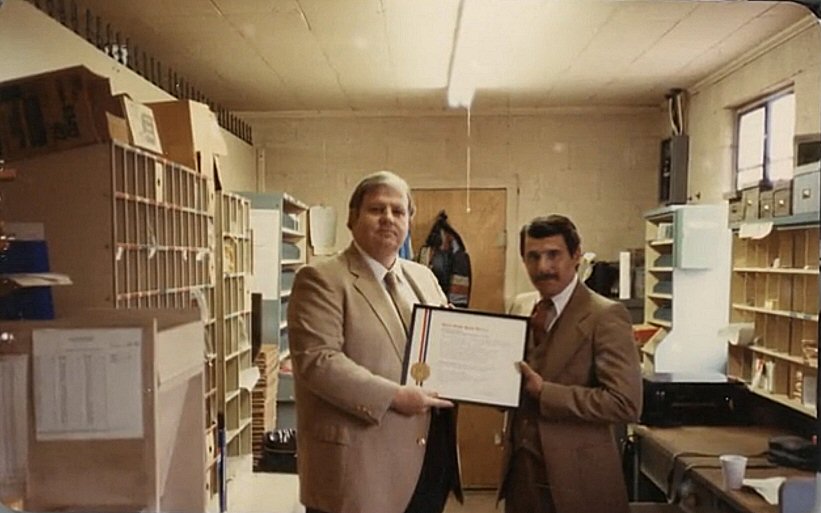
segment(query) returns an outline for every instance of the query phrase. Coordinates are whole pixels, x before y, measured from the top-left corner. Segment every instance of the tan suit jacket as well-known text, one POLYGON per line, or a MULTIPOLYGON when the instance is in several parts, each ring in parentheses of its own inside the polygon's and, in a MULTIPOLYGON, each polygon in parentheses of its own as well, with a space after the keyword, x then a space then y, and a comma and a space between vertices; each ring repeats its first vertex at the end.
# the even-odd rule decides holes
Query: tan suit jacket
MULTIPOLYGON (((307 506, 333 513, 400 513, 405 510, 420 475, 431 415, 404 416, 389 408, 400 381, 406 338, 401 322, 387 294, 355 247, 351 247, 327 261, 302 267, 296 275, 288 310, 289 342, 294 365, 297 419, 298 461, 301 502, 307 506)), ((447 301, 431 271, 420 264, 399 259, 404 276, 424 304, 444 305, 447 301)))
MULTIPOLYGON (((528 362, 545 380, 540 398, 539 436, 548 481, 557 513, 628 513, 628 502, 620 457, 610 425, 637 421, 640 414, 642 397, 639 361, 627 310, 622 304, 606 299, 579 283, 548 335, 546 353, 537 361, 528 358, 528 362)), ((511 308, 511 314, 528 316, 539 299, 538 291, 517 296, 511 308)), ((507 424, 500 495, 504 493, 504 479, 507 475, 512 454, 511 428, 514 411, 507 424)))

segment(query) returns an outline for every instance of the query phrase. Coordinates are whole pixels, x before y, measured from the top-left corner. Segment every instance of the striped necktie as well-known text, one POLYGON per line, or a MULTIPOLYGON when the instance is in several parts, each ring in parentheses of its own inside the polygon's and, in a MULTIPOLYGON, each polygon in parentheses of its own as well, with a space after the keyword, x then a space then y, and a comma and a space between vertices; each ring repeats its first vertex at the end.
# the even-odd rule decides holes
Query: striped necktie
POLYGON ((387 290, 398 313, 407 334, 407 332, 411 324, 412 306, 401 292, 397 276, 393 271, 389 271, 384 278, 387 290))
POLYGON ((552 299, 542 299, 535 305, 531 315, 530 326, 534 335, 533 339, 536 346, 540 345, 547 337, 547 333, 551 322, 556 316, 556 309, 552 299))

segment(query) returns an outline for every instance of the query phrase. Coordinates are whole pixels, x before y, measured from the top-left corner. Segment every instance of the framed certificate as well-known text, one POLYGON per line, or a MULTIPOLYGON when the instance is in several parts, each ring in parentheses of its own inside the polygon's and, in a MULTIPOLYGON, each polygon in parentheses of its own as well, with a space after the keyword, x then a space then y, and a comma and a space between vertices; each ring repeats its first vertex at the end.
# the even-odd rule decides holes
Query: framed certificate
POLYGON ((417 304, 414 308, 409 339, 406 349, 401 384, 412 384, 436 391, 441 398, 457 401, 504 407, 515 407, 519 405, 521 384, 521 375, 516 363, 524 359, 529 318, 525 317, 417 304))

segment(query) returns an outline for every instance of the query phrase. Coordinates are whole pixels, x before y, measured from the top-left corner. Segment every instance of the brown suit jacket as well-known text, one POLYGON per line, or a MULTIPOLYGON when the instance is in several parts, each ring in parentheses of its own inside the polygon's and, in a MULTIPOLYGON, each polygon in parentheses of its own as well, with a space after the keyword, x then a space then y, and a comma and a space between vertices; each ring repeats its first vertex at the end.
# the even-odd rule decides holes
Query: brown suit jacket
MULTIPOLYGON (((539 432, 547 478, 557 513, 627 513, 629 508, 620 456, 610 424, 638 421, 642 398, 640 369, 637 350, 633 338, 629 315, 625 306, 600 296, 579 282, 566 306, 549 333, 544 357, 538 361, 528 360, 545 381, 540 398, 539 432)), ((538 291, 519 295, 510 309, 512 314, 529 316, 539 296, 538 291)), ((513 411, 507 424, 500 499, 504 491, 504 479, 508 473, 512 449, 511 430, 513 411)))
MULTIPOLYGON (((389 408, 400 381, 406 338, 401 322, 387 294, 355 247, 350 245, 347 250, 328 260, 302 267, 295 278, 288 309, 289 342, 294 365, 298 439, 298 463, 301 502, 307 506, 333 513, 402 513, 407 506, 420 474, 431 415, 404 416, 389 408)), ((399 260, 403 273, 421 301, 426 304, 444 305, 447 301, 430 269, 413 262, 399 260)))

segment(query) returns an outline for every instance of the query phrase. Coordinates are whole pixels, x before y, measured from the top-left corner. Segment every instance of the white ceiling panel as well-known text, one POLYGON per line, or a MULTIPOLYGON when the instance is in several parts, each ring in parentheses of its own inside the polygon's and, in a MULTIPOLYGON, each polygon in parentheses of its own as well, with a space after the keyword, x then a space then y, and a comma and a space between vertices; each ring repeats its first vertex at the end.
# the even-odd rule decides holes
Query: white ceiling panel
POLYGON ((341 111, 442 110, 447 103, 447 86, 451 80, 468 91, 475 89, 473 109, 541 108, 568 105, 659 105, 670 87, 688 87, 769 38, 811 16, 808 11, 790 2, 669 0, 109 0, 78 0, 82 8, 88 6, 125 39, 179 73, 187 82, 228 108, 245 111, 341 111), (461 26, 458 45, 454 46, 457 25, 461 26))
POLYGON ((384 0, 385 12, 385 29, 391 61, 391 66, 396 86, 401 89, 410 91, 427 90, 434 88, 443 88, 447 85, 450 56, 457 20, 458 0, 419 0, 412 2, 405 0, 384 0))
MULTIPOLYGON (((345 108, 346 100, 344 93, 339 84, 337 72, 329 64, 328 60, 314 35, 308 28, 297 9, 291 9, 277 14, 249 15, 233 15, 227 17, 231 25, 235 27, 247 46, 246 51, 256 53, 259 57, 263 66, 292 90, 295 98, 306 98, 295 104, 288 105, 286 110, 313 109, 312 101, 307 98, 322 98, 322 105, 334 104, 345 108)), ((263 106, 262 110, 271 110, 276 108, 274 102, 263 106)), ((269 103, 276 99, 272 96, 269 103)))

